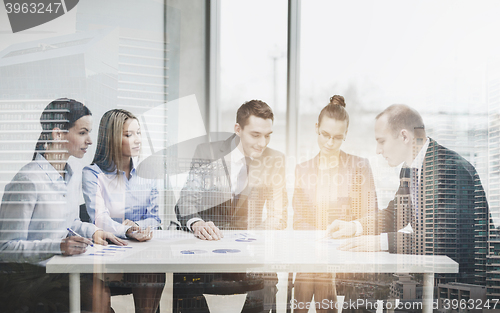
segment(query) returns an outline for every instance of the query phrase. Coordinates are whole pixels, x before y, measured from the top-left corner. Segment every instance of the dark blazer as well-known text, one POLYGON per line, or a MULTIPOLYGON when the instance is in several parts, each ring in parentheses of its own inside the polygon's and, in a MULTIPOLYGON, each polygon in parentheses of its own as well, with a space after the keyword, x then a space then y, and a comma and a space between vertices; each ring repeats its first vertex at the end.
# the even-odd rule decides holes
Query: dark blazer
POLYGON ((283 154, 270 148, 266 148, 261 156, 252 160, 249 166, 248 184, 235 203, 230 187, 238 182, 232 182, 230 178, 231 168, 231 157, 230 152, 236 147, 235 140, 236 135, 232 135, 228 140, 202 144, 198 146, 193 157, 189 174, 186 184, 181 192, 179 200, 175 208, 177 217, 183 228, 191 218, 200 218, 206 221, 213 221, 218 228, 225 229, 283 229, 286 225, 286 208, 288 203, 286 190, 285 167, 285 158, 283 154), (266 203, 267 216, 263 217, 263 210, 266 203))
MULTIPOLYGON (((485 267, 486 254, 487 228, 490 222, 487 200, 479 177, 474 167, 466 160, 455 152, 440 145, 431 139, 424 159, 420 179, 421 184, 418 194, 420 204, 418 208, 414 208, 411 203, 410 190, 411 182, 416 178, 411 175, 407 180, 401 175, 402 183, 394 200, 385 211, 382 221, 382 232, 388 232, 389 246, 390 252, 436 255, 446 255, 459 263, 460 270, 458 277, 459 282, 476 283, 481 283, 484 277, 485 267), (404 218, 410 223, 414 232, 410 234, 405 234, 397 231, 407 222, 401 223, 404 218), (406 196, 407 205, 403 202, 406 196)), ((452 280, 452 275, 440 275, 447 276, 452 280)))
POLYGON ((329 209, 330 213, 328 217, 327 225, 331 224, 335 219, 340 219, 348 221, 355 220, 359 220, 362 224, 364 234, 372 234, 376 233, 376 224, 373 220, 377 210, 377 200, 373 176, 369 162, 367 159, 345 153, 340 150, 338 171, 334 177, 321 177, 318 167, 319 159, 319 155, 312 159, 303 163, 297 165, 295 173, 295 187, 293 199, 294 219, 294 229, 320 229, 318 211, 317 195, 318 185, 324 179, 332 180, 337 189, 337 194, 336 201, 329 205, 329 209))

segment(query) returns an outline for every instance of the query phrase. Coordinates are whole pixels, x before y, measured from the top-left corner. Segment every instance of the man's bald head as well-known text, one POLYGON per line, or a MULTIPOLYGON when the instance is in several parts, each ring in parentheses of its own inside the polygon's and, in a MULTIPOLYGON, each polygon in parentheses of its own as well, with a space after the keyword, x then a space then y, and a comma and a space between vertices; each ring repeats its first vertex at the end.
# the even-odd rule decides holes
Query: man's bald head
POLYGON ((424 124, 422 118, 418 112, 414 109, 406 105, 400 104, 394 104, 385 109, 385 110, 376 116, 376 120, 379 120, 383 116, 387 119, 388 125, 394 137, 398 135, 403 128, 409 131, 417 137, 425 137, 425 129, 424 124), (419 134, 414 134, 416 130, 419 134))

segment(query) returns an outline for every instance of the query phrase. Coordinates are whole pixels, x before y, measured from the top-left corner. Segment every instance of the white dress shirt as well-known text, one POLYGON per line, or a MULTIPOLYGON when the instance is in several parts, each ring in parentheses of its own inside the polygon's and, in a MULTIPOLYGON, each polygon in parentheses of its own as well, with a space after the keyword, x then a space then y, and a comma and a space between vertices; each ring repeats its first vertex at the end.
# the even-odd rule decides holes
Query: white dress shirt
POLYGON ((239 194, 243 191, 246 186, 248 179, 244 182, 242 184, 238 184, 238 182, 241 177, 239 177, 241 170, 247 166, 244 154, 240 150, 237 146, 230 154, 231 159, 231 163, 230 167, 231 171, 230 175, 231 175, 230 179, 231 183, 231 192, 233 197, 239 194))

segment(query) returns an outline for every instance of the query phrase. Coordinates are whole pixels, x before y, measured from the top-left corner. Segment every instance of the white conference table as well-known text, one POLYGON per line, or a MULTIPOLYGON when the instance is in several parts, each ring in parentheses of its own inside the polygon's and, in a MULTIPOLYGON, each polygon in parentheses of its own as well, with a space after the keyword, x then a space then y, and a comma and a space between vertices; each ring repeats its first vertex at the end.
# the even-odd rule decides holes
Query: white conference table
POLYGON ((433 256, 390 254, 386 252, 352 252, 340 251, 336 248, 343 240, 324 240, 325 232, 321 231, 224 231, 224 238, 219 241, 205 241, 195 238, 193 234, 181 231, 156 231, 152 240, 143 243, 128 241, 130 248, 122 248, 107 255, 89 255, 90 250, 84 255, 68 257, 56 256, 49 261, 46 268, 48 273, 70 273, 70 312, 80 312, 80 273, 154 273, 163 272, 167 273, 224 272, 258 272, 377 273, 424 273, 423 312, 428 313, 432 312, 434 273, 458 273, 458 263, 445 256, 433 256), (214 253, 218 249, 236 250, 240 252, 230 253, 214 253))

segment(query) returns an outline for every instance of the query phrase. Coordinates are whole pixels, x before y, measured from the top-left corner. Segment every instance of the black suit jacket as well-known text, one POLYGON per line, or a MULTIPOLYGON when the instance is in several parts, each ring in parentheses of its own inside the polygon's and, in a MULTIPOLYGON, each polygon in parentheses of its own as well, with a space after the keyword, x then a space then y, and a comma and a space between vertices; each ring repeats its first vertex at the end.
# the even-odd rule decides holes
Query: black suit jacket
POLYGON ((484 283, 486 253, 487 229, 490 222, 487 200, 479 177, 474 167, 466 160, 455 152, 440 145, 430 138, 430 143, 425 155, 420 177, 420 185, 418 189, 419 207, 412 206, 410 191, 410 186, 415 177, 404 178, 408 175, 401 175, 401 184, 395 198, 389 205, 382 216, 382 232, 388 233, 390 253, 409 253, 425 255, 446 255, 459 263, 459 270, 458 281, 472 283, 484 283), (412 234, 398 232, 409 221, 413 230, 412 234))
POLYGON ((283 154, 270 148, 266 148, 261 156, 252 160, 249 166, 248 184, 239 197, 236 204, 231 193, 231 186, 237 183, 231 181, 230 175, 231 171, 230 152, 236 148, 236 134, 226 140, 198 145, 191 163, 191 167, 186 184, 181 192, 180 197, 175 209, 177 217, 183 228, 191 218, 200 218, 206 221, 213 221, 218 228, 225 229, 283 229, 286 225, 286 215, 287 199, 285 173, 285 158, 283 154), (266 205, 267 215, 263 216, 264 205, 266 205))

